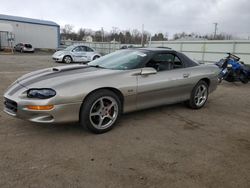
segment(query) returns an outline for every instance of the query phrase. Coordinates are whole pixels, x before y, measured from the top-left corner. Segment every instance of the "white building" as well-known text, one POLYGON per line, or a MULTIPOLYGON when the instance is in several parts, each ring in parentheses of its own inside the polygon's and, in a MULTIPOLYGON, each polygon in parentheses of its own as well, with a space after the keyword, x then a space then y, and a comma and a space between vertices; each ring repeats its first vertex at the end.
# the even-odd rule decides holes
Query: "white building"
POLYGON ((54 22, 50 21, 41 20, 21 17, 5 15, 0 14, 0 48, 7 47, 11 47, 11 45, 14 45, 20 43, 28 43, 32 44, 34 48, 39 48, 54 49, 58 48, 58 47, 60 43, 60 26, 54 22))
POLYGON ((83 39, 84 42, 93 42, 93 37, 89 35, 88 36, 84 36, 83 39))

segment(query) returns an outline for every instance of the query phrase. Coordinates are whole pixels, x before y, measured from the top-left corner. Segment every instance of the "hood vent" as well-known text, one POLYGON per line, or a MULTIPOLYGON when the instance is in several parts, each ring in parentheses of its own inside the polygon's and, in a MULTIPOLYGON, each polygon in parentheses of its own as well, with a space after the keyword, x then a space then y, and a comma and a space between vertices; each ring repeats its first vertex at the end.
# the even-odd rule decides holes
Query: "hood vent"
POLYGON ((75 65, 73 66, 68 66, 54 67, 52 69, 53 72, 61 72, 74 70, 81 69, 89 67, 85 65, 75 65))
POLYGON ((59 69, 57 68, 52 68, 52 71, 59 71, 59 69))

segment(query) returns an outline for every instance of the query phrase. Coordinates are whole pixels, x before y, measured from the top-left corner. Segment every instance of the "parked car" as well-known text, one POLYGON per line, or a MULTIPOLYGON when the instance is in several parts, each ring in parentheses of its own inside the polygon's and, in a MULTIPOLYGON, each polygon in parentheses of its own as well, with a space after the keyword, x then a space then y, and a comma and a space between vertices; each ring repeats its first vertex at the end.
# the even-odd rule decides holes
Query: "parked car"
POLYGON ((132 45, 123 45, 119 48, 122 49, 134 48, 134 46, 132 45))
POLYGON ((123 45, 119 48, 122 49, 135 48, 143 48, 141 47, 143 46, 139 45, 138 45, 127 44, 123 45))
POLYGON ((190 108, 197 109, 202 108, 205 104, 208 98, 208 94, 216 89, 218 82, 217 77, 220 69, 215 65, 200 65, 193 61, 183 54, 170 49, 150 48, 142 48, 140 49, 134 49, 120 50, 100 58, 87 64, 78 64, 44 69, 26 74, 13 83, 4 94, 4 111, 9 114, 16 117, 33 122, 44 123, 61 123, 79 121, 81 125, 96 133, 102 133, 112 129, 122 113, 125 113, 138 110, 185 101, 190 108))
POLYGON ((34 49, 32 45, 27 43, 19 43, 15 45, 14 48, 15 51, 18 51, 22 53, 25 52, 30 52, 34 53, 34 49))
POLYGON ((81 45, 73 45, 66 48, 66 49, 55 52, 52 57, 56 62, 63 62, 68 64, 74 62, 88 62, 96 59, 102 56, 92 48, 87 46, 81 45))

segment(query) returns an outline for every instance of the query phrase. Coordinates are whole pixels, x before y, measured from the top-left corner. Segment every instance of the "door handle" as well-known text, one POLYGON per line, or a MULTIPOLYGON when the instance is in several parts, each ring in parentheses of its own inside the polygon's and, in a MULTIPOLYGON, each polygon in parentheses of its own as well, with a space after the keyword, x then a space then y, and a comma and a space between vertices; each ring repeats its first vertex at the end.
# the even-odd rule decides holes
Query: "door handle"
POLYGON ((188 73, 184 73, 183 76, 183 78, 187 78, 191 75, 188 73))

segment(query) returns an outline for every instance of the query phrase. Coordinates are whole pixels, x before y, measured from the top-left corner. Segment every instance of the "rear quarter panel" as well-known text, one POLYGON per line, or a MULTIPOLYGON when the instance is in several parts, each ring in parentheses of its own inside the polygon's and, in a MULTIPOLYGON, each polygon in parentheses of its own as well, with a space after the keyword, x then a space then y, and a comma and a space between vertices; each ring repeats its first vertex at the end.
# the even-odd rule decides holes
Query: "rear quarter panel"
POLYGON ((192 67, 186 69, 190 69, 190 74, 191 80, 194 84, 198 83, 199 80, 204 79, 208 79, 209 81, 209 91, 210 93, 214 91, 216 88, 218 84, 218 78, 219 68, 217 66, 208 64, 209 65, 201 65, 193 67, 192 67))

